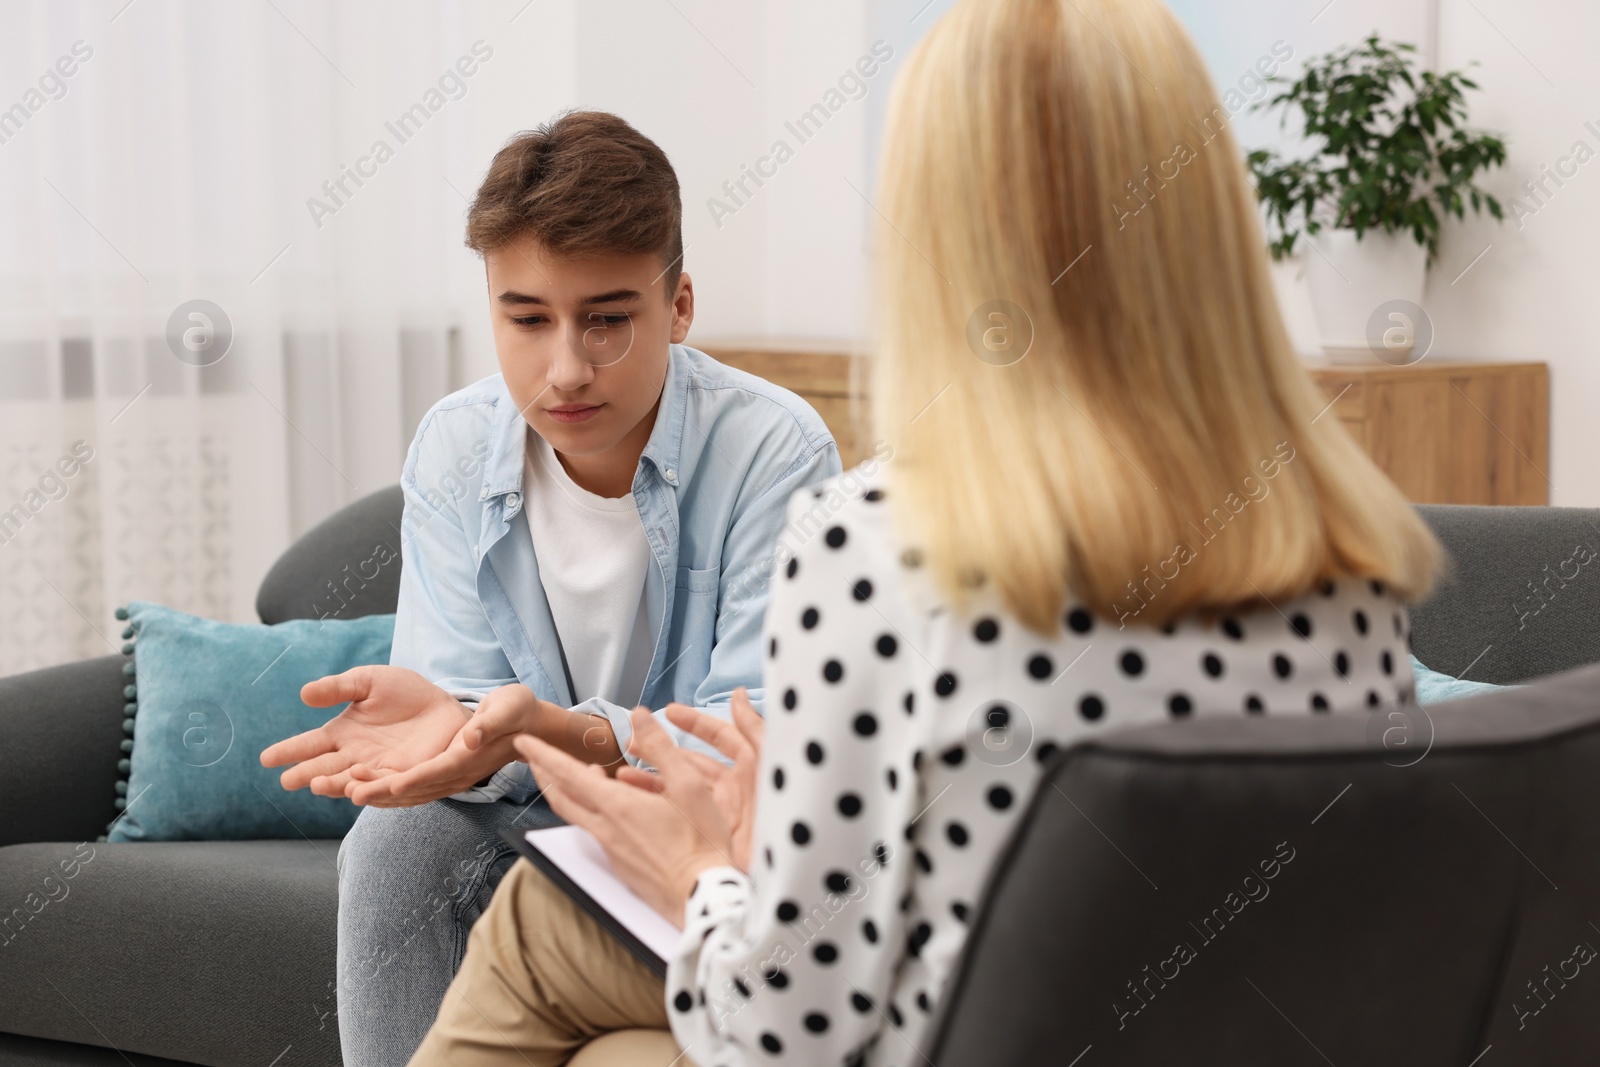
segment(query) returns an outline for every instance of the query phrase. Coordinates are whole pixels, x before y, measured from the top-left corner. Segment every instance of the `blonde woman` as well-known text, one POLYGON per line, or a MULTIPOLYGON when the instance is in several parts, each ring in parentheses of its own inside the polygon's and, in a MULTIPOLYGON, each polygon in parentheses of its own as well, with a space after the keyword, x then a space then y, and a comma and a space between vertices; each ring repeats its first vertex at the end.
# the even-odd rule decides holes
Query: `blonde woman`
POLYGON ((606 1030, 656 1027, 654 1061, 720 1065, 776 1063, 916 1064, 993 863, 1051 754, 1104 730, 1191 716, 1337 714, 1413 698, 1404 603, 1428 590, 1439 549, 1409 505, 1331 418, 1292 351, 1272 295, 1256 206, 1216 91, 1187 35, 1160 0, 965 0, 930 31, 898 78, 884 150, 872 431, 895 451, 879 473, 794 498, 766 618, 765 721, 740 710, 736 728, 678 708, 672 716, 732 758, 731 770, 676 750, 643 713, 633 743, 661 775, 629 769, 614 780, 531 738, 517 741, 559 814, 597 834, 625 879, 685 931, 663 985, 524 863, 514 870, 472 937, 465 963, 415 1063, 556 1064, 606 1030), (1180 155, 1186 162, 1158 177, 1154 164, 1180 155), (1131 213, 1132 182, 1145 206, 1131 213))

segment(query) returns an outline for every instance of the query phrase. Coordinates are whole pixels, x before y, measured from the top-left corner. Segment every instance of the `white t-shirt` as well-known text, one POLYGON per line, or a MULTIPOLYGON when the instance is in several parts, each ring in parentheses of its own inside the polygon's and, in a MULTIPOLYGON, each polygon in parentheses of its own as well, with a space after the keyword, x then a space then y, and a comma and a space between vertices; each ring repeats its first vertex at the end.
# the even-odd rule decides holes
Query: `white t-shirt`
POLYGON ((639 702, 654 649, 644 597, 647 574, 653 558, 632 493, 614 499, 599 496, 575 484, 548 443, 532 430, 528 431, 524 473, 525 511, 544 589, 572 676, 575 704, 596 696, 627 707, 639 702))

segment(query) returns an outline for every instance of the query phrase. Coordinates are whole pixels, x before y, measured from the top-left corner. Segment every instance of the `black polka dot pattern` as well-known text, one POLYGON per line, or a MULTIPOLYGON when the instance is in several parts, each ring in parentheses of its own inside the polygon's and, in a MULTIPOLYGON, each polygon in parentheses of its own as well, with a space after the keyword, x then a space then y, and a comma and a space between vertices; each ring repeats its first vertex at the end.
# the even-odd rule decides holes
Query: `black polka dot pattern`
POLYGON ((685 934, 669 964, 666 1000, 675 1037, 699 1062, 915 1064, 938 1006, 1000 849, 1061 752, 1108 729, 1203 718, 1361 713, 1414 700, 1404 608, 1384 586, 1363 580, 1325 581, 1271 604, 1172 620, 1166 627, 1126 624, 1067 597, 1054 614, 1055 633, 1033 631, 1005 611, 991 580, 965 575, 970 607, 960 614, 937 598, 922 547, 897 543, 884 477, 857 471, 865 483, 817 521, 817 499, 803 491, 792 503, 784 544, 786 581, 772 583, 760 645, 768 705, 756 828, 759 886, 729 867, 698 881, 685 916, 685 934), (771 947, 781 940, 795 948, 774 967, 771 947), (907 1039, 881 1040, 891 1025, 907 1039))

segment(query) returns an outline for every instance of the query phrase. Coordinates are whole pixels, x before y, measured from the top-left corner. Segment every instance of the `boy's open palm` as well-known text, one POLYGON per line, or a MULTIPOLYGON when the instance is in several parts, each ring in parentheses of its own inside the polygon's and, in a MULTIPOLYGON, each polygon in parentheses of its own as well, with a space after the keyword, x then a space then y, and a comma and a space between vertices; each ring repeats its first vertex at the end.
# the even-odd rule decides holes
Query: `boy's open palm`
POLYGON ((495 690, 484 697, 473 716, 461 724, 447 747, 437 755, 404 770, 390 770, 359 763, 351 767, 346 795, 357 804, 384 807, 415 806, 467 790, 518 757, 511 740, 520 733, 536 731, 541 715, 567 718, 566 710, 543 702, 527 687, 516 683, 495 690))
POLYGON ((300 698, 311 707, 327 707, 348 701, 349 706, 320 727, 280 741, 261 752, 261 763, 268 767, 294 764, 279 777, 284 789, 293 790, 309 786, 314 794, 344 797, 352 766, 359 764, 379 770, 403 771, 441 753, 448 747, 466 719, 466 710, 458 701, 416 671, 387 665, 368 665, 312 681, 303 687, 300 698))

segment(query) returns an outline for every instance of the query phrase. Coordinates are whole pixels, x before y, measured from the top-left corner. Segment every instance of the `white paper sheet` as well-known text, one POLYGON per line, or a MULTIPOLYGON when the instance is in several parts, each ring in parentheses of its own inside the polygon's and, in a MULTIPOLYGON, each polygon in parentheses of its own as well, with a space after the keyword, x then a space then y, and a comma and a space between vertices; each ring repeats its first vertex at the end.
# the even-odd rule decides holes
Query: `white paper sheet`
POLYGON ((526 832, 526 840, 557 866, 598 905, 665 962, 672 957, 682 931, 662 916, 621 881, 596 838, 586 830, 575 826, 560 826, 526 832))

